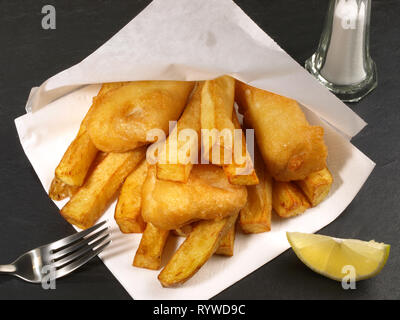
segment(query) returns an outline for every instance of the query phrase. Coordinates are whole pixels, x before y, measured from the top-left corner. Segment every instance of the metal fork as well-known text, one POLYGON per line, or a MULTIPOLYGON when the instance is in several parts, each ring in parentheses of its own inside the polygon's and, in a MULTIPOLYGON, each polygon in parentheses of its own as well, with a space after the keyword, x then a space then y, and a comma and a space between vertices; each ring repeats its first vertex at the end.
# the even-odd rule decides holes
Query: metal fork
POLYGON ((70 273, 86 263, 106 248, 112 242, 109 238, 108 227, 100 229, 107 221, 103 221, 93 227, 44 246, 32 250, 22 255, 10 265, 0 265, 0 274, 9 274, 15 276, 32 283, 42 283, 42 281, 47 280, 49 272, 53 269, 53 274, 52 279, 60 278, 70 273))

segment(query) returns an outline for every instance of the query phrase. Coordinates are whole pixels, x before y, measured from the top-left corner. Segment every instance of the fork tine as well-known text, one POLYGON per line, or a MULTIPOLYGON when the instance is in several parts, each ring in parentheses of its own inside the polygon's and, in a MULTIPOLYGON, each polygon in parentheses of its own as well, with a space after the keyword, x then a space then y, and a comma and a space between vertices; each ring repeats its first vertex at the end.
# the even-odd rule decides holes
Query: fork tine
POLYGON ((108 231, 108 227, 105 227, 105 228, 92 234, 86 238, 81 238, 83 239, 79 241, 72 245, 68 246, 64 249, 55 253, 53 253, 50 257, 51 260, 56 260, 62 258, 66 255, 71 253, 85 246, 103 234, 107 231, 108 231))
POLYGON ((84 256, 70 264, 67 265, 60 269, 56 271, 56 278, 60 278, 72 272, 89 261, 96 256, 106 248, 111 242, 111 240, 109 241, 90 253, 84 256))
POLYGON ((82 256, 88 252, 92 251, 92 250, 100 245, 105 240, 109 238, 109 234, 106 234, 106 235, 97 240, 91 244, 87 245, 71 254, 70 254, 59 260, 52 263, 53 266, 57 268, 61 267, 73 261, 82 256))
POLYGON ((51 250, 59 250, 61 249, 67 245, 72 243, 88 235, 102 226, 107 222, 103 221, 90 228, 80 232, 67 237, 52 243, 46 246, 51 250))

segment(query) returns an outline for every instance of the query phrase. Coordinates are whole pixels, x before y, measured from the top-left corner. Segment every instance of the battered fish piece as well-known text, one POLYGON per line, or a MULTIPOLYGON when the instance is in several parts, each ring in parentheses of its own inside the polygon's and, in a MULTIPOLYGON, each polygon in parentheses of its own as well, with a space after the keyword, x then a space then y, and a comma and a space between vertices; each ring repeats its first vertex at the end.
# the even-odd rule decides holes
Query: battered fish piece
POLYGON ((278 181, 302 180, 312 173, 321 170, 326 167, 327 149, 323 139, 324 131, 322 127, 316 126, 311 126, 307 121, 304 114, 300 108, 296 101, 282 96, 249 86, 237 80, 235 98, 246 121, 251 127, 255 129, 256 139, 261 153, 271 175, 278 181))
POLYGON ((235 185, 230 184, 222 168, 214 165, 194 165, 187 183, 162 180, 157 179, 155 166, 149 166, 147 178, 142 188, 142 216, 145 221, 151 223, 160 229, 169 230, 177 229, 190 222, 199 220, 220 219, 230 215, 234 212, 237 212, 246 205, 247 197, 247 191, 245 186, 235 185))
POLYGON ((155 141, 147 141, 146 136, 149 130, 154 129, 162 129, 167 135, 169 126, 169 121, 174 121, 178 119, 182 112, 186 104, 187 99, 193 88, 194 82, 162 81, 139 81, 137 82, 131 82, 121 87, 114 90, 106 95, 99 97, 96 102, 97 105, 88 122, 88 131, 91 139, 97 149, 106 152, 125 152, 155 141))

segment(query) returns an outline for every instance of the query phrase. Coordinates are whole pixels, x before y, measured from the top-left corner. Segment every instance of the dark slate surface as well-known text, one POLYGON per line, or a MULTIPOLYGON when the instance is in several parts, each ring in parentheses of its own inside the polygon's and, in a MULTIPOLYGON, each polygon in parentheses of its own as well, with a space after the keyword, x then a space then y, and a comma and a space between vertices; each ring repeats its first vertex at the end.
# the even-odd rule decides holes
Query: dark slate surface
MULTIPOLYGON (((1 118, 0 187, 1 218, 0 229, 0 263, 8 263, 24 251, 49 242, 69 234, 74 230, 58 214, 56 206, 49 200, 20 146, 13 120, 24 113, 24 106, 31 87, 36 86, 51 76, 80 61, 105 42, 145 7, 151 1, 145 0, 94 0, 90 1, 30 0, 0 1, 0 114, 1 118), (41 28, 41 7, 46 4, 53 4, 57 11, 57 30, 47 32, 41 28)), ((397 14, 400 9, 400 0, 374 0, 372 6, 371 53, 378 66, 379 76, 379 86, 375 91, 359 103, 350 106, 370 124, 352 141, 356 146, 377 163, 376 168, 359 194, 340 217, 320 232, 332 236, 382 241, 392 245, 390 258, 383 272, 376 278, 356 284, 358 289, 351 291, 342 290, 340 284, 326 279, 312 272, 302 265, 292 251, 288 251, 220 294, 216 299, 367 299, 400 298, 399 254, 400 246, 398 239, 400 199, 398 188, 400 184, 399 165, 399 137, 400 130, 398 94, 400 68, 399 21, 397 14)), ((292 56, 301 64, 313 53, 318 42, 328 1, 314 0, 305 1, 289 0, 235 0, 241 7, 292 56)), ((5 276, 0 277, 0 299, 130 299, 129 295, 100 261, 96 259, 67 278, 58 281, 56 290, 46 291, 36 286, 5 276)))

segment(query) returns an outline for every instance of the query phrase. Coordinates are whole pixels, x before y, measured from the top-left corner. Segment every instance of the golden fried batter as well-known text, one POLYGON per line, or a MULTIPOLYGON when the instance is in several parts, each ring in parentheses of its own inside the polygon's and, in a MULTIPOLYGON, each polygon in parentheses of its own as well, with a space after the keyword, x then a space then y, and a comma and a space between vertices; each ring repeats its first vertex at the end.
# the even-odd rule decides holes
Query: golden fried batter
POLYGON ((323 139, 324 132, 322 127, 316 126, 311 126, 307 121, 297 102, 291 99, 249 86, 238 81, 236 83, 236 100, 239 105, 247 123, 255 130, 256 139, 265 162, 271 174, 276 180, 281 181, 301 180, 307 177, 311 173, 323 169, 326 165, 327 149, 323 139))
POLYGON ((230 184, 222 168, 214 165, 194 165, 187 183, 162 180, 157 179, 155 166, 150 166, 147 177, 142 189, 142 214, 143 218, 146 222, 150 222, 161 229, 170 230, 177 229, 190 222, 202 219, 216 219, 228 216, 244 207, 247 200, 247 191, 245 186, 234 185, 230 184))
POLYGON ((91 139, 98 149, 105 152, 125 152, 154 141, 146 141, 146 136, 149 130, 154 129, 162 129, 167 135, 169 126, 169 121, 176 121, 182 113, 188 97, 194 86, 194 82, 162 81, 139 81, 137 82, 131 82, 121 87, 114 90, 106 95, 99 97, 96 102, 96 108, 92 113, 88 123, 88 131, 91 139))

